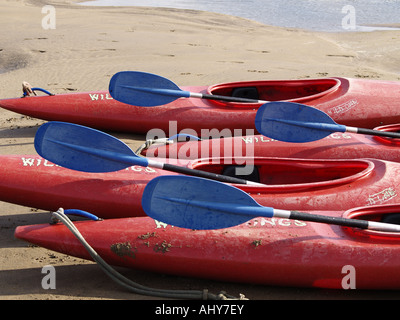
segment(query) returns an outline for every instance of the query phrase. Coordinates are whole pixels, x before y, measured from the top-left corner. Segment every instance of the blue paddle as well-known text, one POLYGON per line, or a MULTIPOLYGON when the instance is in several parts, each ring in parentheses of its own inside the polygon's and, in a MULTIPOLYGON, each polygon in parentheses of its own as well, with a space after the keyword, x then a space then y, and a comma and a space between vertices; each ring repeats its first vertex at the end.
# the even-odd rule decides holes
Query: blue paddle
POLYGON ((324 223, 349 227, 390 232, 400 232, 400 225, 352 219, 276 209, 259 205, 249 194, 232 186, 215 181, 199 178, 184 176, 160 176, 150 181, 145 188, 142 198, 142 206, 147 215, 156 220, 178 227, 201 230, 227 228, 238 225, 257 217, 276 217, 324 223))
POLYGON ((174 83, 168 79, 154 74, 135 71, 123 71, 115 74, 111 79, 109 85, 109 92, 114 99, 127 104, 146 107, 158 106, 167 104, 179 98, 195 98, 217 100, 230 102, 253 103, 265 103, 265 101, 236 97, 213 95, 183 91, 174 83))
POLYGON ((134 153, 125 143, 110 135, 94 129, 75 124, 54 121, 43 124, 38 130, 35 136, 34 146, 38 154, 44 158, 58 165, 74 170, 86 172, 109 172, 121 170, 134 165, 145 167, 152 167, 174 172, 206 178, 231 183, 254 185, 262 185, 262 184, 242 179, 184 167, 163 163, 147 158, 141 157, 134 153))
POLYGON ((392 132, 387 132, 376 130, 360 128, 350 127, 338 124, 328 115, 319 109, 301 104, 288 102, 271 102, 263 105, 258 109, 255 120, 255 126, 258 132, 270 138, 281 141, 298 143, 314 141, 324 138, 334 132, 347 132, 396 138, 400 138, 400 133, 392 132))

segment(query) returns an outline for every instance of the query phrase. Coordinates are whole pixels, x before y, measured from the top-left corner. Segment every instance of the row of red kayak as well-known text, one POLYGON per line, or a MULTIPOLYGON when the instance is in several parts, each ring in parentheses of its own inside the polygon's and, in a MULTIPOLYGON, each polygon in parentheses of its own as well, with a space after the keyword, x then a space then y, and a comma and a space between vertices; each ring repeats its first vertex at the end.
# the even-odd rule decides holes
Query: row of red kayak
MULTIPOLYGON (((255 130, 254 121, 257 110, 261 103, 248 103, 226 102, 194 98, 178 99, 166 104, 153 107, 141 107, 120 102, 112 98, 108 91, 97 91, 80 93, 37 96, 30 96, 0 100, 0 107, 14 112, 49 121, 56 120, 75 123, 103 130, 129 132, 147 134, 149 130, 157 128, 165 132, 168 137, 189 129, 190 133, 196 132, 199 137, 203 130, 241 129, 244 135, 247 129, 255 130), (171 120, 174 124, 174 132, 170 132, 171 120)), ((371 128, 400 122, 400 114, 398 105, 400 82, 341 78, 321 79, 235 82, 199 87, 182 87, 187 91, 201 94, 220 95, 236 97, 252 97, 258 100, 295 102, 315 107, 331 116, 334 120, 344 125, 367 128, 371 128)))
MULTIPOLYGON (((0 159, 0 200, 22 205, 53 211, 61 207, 85 210, 105 219, 101 221, 81 221, 75 223, 82 235, 107 262, 116 265, 181 275, 231 281, 275 285, 344 288, 344 281, 355 281, 356 288, 373 289, 400 289, 400 234, 357 229, 320 223, 278 218, 257 218, 238 226, 225 229, 196 231, 174 227, 147 217, 141 205, 141 199, 147 183, 156 177, 175 174, 163 169, 135 166, 114 172, 100 173, 74 171, 54 164, 36 155, 2 155, 0 159), (342 270, 349 265, 355 271, 353 280, 342 270)), ((334 133, 323 139, 305 143, 286 143, 258 135, 175 143, 163 146, 153 146, 142 152, 141 156, 168 163, 220 174, 228 174, 244 164, 252 167, 251 179, 264 185, 234 185, 249 194, 261 205, 280 209, 295 210, 346 218, 385 221, 399 212, 400 175, 399 141, 391 138, 375 137, 352 133, 334 133)), ((134 106, 113 100, 107 91, 64 95, 40 96, 0 100, 0 107, 42 119, 72 122, 103 129, 146 133, 150 129, 159 128, 167 132, 170 128, 169 121, 177 121, 177 133, 188 127, 200 135, 202 129, 254 129, 254 116, 260 104, 207 101, 195 98, 181 98, 163 106, 145 107, 134 106)), ((241 96, 271 101, 278 100, 301 102, 321 109, 340 123, 397 132, 400 125, 399 86, 397 82, 331 78, 316 80, 276 81, 259 81, 215 85, 210 87, 187 87, 186 90, 211 94, 241 96)), ((63 224, 47 225, 18 226, 15 233, 16 237, 56 251, 88 259, 92 258, 63 224)))

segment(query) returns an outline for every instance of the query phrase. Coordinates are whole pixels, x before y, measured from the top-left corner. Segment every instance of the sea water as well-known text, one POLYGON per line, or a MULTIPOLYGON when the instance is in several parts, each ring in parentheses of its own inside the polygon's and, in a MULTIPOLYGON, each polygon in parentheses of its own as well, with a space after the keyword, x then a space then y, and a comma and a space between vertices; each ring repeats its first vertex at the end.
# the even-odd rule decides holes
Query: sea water
POLYGON ((370 31, 378 29, 392 29, 385 27, 379 27, 371 25, 388 25, 400 23, 400 0, 157 0, 96 0, 81 3, 82 5, 103 6, 141 6, 199 10, 227 14, 254 20, 268 25, 317 31, 337 32, 342 31, 370 31))

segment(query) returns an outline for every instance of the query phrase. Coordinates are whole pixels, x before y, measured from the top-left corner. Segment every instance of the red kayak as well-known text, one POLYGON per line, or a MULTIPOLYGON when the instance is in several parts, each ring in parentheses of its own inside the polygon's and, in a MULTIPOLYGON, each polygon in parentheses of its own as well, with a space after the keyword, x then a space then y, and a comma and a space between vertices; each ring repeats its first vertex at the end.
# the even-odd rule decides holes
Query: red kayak
MULTIPOLYGON (((55 120, 76 123, 99 129, 140 133, 145 134, 153 128, 161 129, 167 137, 183 131, 205 137, 210 135, 210 130, 241 129, 243 135, 251 135, 244 129, 255 129, 255 115, 259 104, 251 103, 237 103, 191 98, 181 98, 165 105, 153 107, 138 107, 114 101, 107 91, 90 92, 54 95, 50 96, 33 96, 0 100, 0 107, 19 113, 46 120, 55 120)), ((400 123, 400 82, 343 78, 238 82, 196 87, 183 87, 182 89, 192 92, 252 98, 270 101, 287 101, 303 103, 317 108, 328 114, 340 124, 364 128, 370 128, 393 123, 400 123)), ((214 131, 211 135, 217 135, 214 131)))
MULTIPOLYGON (((239 177, 265 184, 265 186, 235 185, 252 195, 257 202, 264 206, 290 210, 346 210, 354 207, 399 202, 400 182, 400 163, 379 160, 317 160, 251 157, 245 158, 213 158, 179 161, 180 165, 225 175, 252 174, 239 177), (238 169, 238 165, 246 165, 238 169)), ((149 181, 157 176, 174 174, 168 171, 134 166, 124 170, 108 173, 84 173, 56 166, 38 156, 27 156, 13 155, 0 157, 0 200, 26 206, 55 211, 60 207, 85 210, 103 218, 115 218, 145 215, 141 206, 141 199, 144 188, 149 181)), ((163 162, 176 163, 178 161, 170 159, 163 162)))
MULTIPOLYGON (((154 145, 142 151, 142 154, 151 157, 182 159, 194 159, 211 156, 232 157, 250 156, 253 155, 257 157, 274 157, 320 159, 346 159, 373 158, 397 162, 400 162, 400 140, 391 138, 349 133, 333 133, 327 137, 316 141, 303 143, 290 143, 279 141, 260 135, 207 140, 199 141, 178 142, 167 145, 154 145)), ((377 130, 388 132, 400 132, 400 124, 394 124, 375 128, 377 130)))
MULTIPOLYGON (((82 221, 74 223, 82 235, 104 260, 113 265, 171 274, 228 281, 271 285, 313 287, 348 289, 400 289, 400 234, 371 231, 364 231, 326 224, 274 218, 257 218, 236 227, 218 230, 196 231, 174 227, 159 222, 148 217, 138 217, 97 221, 82 221)), ((86 259, 92 259, 88 253, 74 236, 62 223, 54 225, 47 224, 18 227, 15 232, 16 237, 48 249, 86 259)), ((399 212, 400 205, 373 206, 358 208, 347 211, 324 211, 324 215, 381 221, 385 215, 399 212)), ((340 206, 342 201, 338 198, 335 205, 340 206)))

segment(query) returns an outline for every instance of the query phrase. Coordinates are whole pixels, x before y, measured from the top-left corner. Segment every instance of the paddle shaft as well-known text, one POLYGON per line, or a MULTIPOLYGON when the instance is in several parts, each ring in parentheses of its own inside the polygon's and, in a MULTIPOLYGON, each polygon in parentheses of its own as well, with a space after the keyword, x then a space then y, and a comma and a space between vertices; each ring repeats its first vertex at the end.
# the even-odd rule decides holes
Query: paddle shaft
MULTIPOLYGON (((277 209, 261 206, 262 205, 253 206, 224 203, 210 203, 194 200, 186 200, 169 198, 168 200, 175 204, 180 204, 185 206, 186 214, 193 215, 198 215, 197 210, 202 207, 220 214, 224 213, 227 222, 229 215, 241 215, 248 220, 258 217, 263 217, 270 218, 274 217, 328 224, 354 228, 364 229, 387 232, 400 232, 400 225, 388 223, 384 223, 364 220, 352 219, 340 217, 330 216, 293 211, 277 209)), ((215 217, 201 217, 203 221, 200 223, 207 223, 207 218, 211 220, 215 219, 215 217)), ((196 226, 180 225, 183 227, 196 228, 196 226)), ((179 222, 173 225, 180 226, 179 222)), ((229 227, 231 226, 229 221, 230 224, 222 227, 229 227)), ((189 221, 193 221, 193 219, 189 219, 189 221)))
POLYGON ((78 150, 85 153, 94 155, 103 159, 115 161, 126 164, 127 166, 132 165, 138 165, 144 167, 150 167, 162 169, 168 171, 185 174, 187 175, 205 178, 222 182, 238 184, 242 184, 264 186, 262 184, 234 177, 222 175, 204 171, 175 165, 166 163, 162 163, 151 159, 138 156, 132 152, 132 155, 127 155, 101 149, 84 147, 57 141, 53 141, 53 142, 70 148, 74 150, 78 150))
MULTIPOLYGON (((379 136, 394 138, 400 138, 400 133, 396 132, 389 132, 376 130, 372 129, 353 127, 338 124, 324 123, 312 122, 293 120, 272 118, 268 118, 269 121, 273 121, 291 125, 298 127, 303 127, 309 129, 331 132, 348 132, 350 133, 361 134, 379 136)), ((269 132, 265 132, 266 135, 269 132)))
POLYGON ((347 127, 346 128, 346 132, 349 132, 361 134, 378 136, 394 138, 400 138, 400 133, 396 132, 389 132, 377 130, 363 128, 347 127))
POLYGON ((148 160, 148 167, 158 168, 169 171, 183 174, 193 176, 205 178, 222 182, 238 184, 256 185, 260 186, 262 184, 242 179, 218 174, 208 172, 190 168, 184 167, 179 166, 166 163, 162 163, 149 159, 148 160))
POLYGON ((107 172, 118 171, 134 165, 145 167, 153 167, 170 171, 229 183, 253 185, 264 185, 259 183, 238 178, 175 165, 166 163, 162 163, 152 159, 138 156, 128 146, 118 139, 105 133, 91 128, 69 123, 59 122, 47 122, 40 127, 35 136, 35 148, 39 155, 48 160, 58 165, 74 170, 89 172, 107 172))
MULTIPOLYGON (((196 219, 201 219, 201 224, 207 228, 209 224, 214 223, 217 218, 209 215, 205 216, 199 215, 199 208, 214 211, 217 215, 223 214, 222 218, 219 216, 223 223, 226 221, 227 225, 221 225, 222 228, 232 226, 230 217, 235 215, 240 216, 246 221, 258 217, 263 217, 270 218, 274 217, 328 224, 354 228, 388 232, 400 232, 400 225, 395 224, 370 221, 331 216, 293 211, 276 209, 259 205, 246 205, 244 202, 243 205, 205 201, 199 201, 195 199, 190 200, 186 199, 172 198, 171 197, 167 200, 176 205, 184 206, 185 214, 188 215, 196 216, 196 219)), ((193 217, 190 219, 182 219, 189 222, 188 226, 186 222, 174 221, 175 223, 167 222, 177 226, 197 229, 198 225, 190 225, 194 221, 193 217), (182 225, 179 223, 185 223, 182 225)), ((239 220, 232 225, 243 223, 243 220, 239 220)), ((225 192, 224 196, 229 196, 225 192)), ((155 201, 160 200, 155 197, 155 201)), ((150 216, 152 215, 147 212, 150 216)))
MULTIPOLYGON (((217 100, 229 102, 250 103, 258 103, 263 104, 268 102, 268 101, 238 97, 217 95, 213 95, 194 92, 187 91, 179 89, 170 89, 147 87, 142 87, 127 85, 120 85, 121 88, 132 90, 138 92, 149 94, 160 97, 169 97, 174 100, 180 98, 197 98, 202 99, 217 100)), ((133 99, 138 98, 133 95, 129 98, 133 99)), ((110 92, 114 95, 113 91, 110 92)))
POLYGON ((368 229, 368 221, 360 220, 349 219, 338 217, 324 216, 320 215, 301 212, 295 211, 290 211, 274 209, 274 216, 285 217, 289 219, 293 219, 298 220, 315 222, 322 223, 332 224, 351 227, 355 227, 364 229, 368 229))
POLYGON ((207 94, 197 93, 186 91, 181 91, 186 93, 187 95, 188 96, 182 95, 182 97, 187 97, 204 99, 215 100, 230 102, 247 103, 261 103, 263 104, 269 102, 267 101, 252 99, 237 97, 228 96, 214 95, 207 94))
POLYGON ((192 229, 205 230, 226 228, 236 226, 258 217, 270 218, 274 217, 337 225, 355 228, 375 230, 389 232, 400 232, 400 225, 332 216, 277 209, 260 205, 246 192, 233 186, 216 181, 186 176, 160 176, 151 180, 146 186, 142 196, 142 207, 147 215, 156 220, 179 227, 192 229))
POLYGON ((348 227, 364 229, 379 231, 390 232, 400 232, 400 225, 395 224, 385 223, 363 220, 327 216, 316 214, 305 213, 296 211, 292 211, 280 210, 274 209, 274 216, 284 217, 284 218, 307 221, 330 224, 343 226, 348 227))
MULTIPOLYGON (((230 183, 238 184, 257 185, 264 185, 262 184, 242 179, 213 173, 190 168, 159 162, 151 159, 138 156, 132 152, 132 155, 121 154, 111 151, 100 149, 90 148, 53 140, 52 142, 56 144, 62 145, 71 149, 95 156, 107 160, 117 161, 124 164, 127 166, 136 165, 144 167, 150 167, 162 169, 168 171, 199 177, 230 183)), ((52 140, 48 139, 46 140, 50 141, 52 140)))
POLYGON ((227 102, 250 103, 258 103, 260 104, 268 102, 260 100, 242 97, 226 96, 191 92, 182 90, 174 83, 170 80, 157 75, 143 72, 133 71, 123 71, 117 73, 111 78, 109 86, 109 92, 114 99, 131 105, 146 107, 165 105, 179 98, 196 98, 214 100, 218 100, 227 102))

